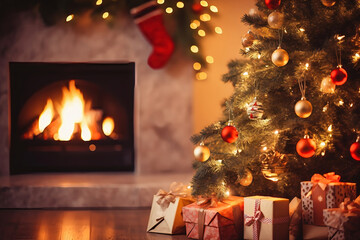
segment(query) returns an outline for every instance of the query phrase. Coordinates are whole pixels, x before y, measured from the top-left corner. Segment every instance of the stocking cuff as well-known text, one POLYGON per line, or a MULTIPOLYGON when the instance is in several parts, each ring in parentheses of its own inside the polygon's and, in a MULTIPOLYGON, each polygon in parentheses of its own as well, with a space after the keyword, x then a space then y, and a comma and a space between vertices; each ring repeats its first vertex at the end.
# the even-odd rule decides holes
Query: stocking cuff
POLYGON ((140 23, 154 16, 163 14, 162 13, 162 10, 160 9, 155 1, 150 1, 145 3, 131 9, 130 12, 134 19, 135 23, 140 23))

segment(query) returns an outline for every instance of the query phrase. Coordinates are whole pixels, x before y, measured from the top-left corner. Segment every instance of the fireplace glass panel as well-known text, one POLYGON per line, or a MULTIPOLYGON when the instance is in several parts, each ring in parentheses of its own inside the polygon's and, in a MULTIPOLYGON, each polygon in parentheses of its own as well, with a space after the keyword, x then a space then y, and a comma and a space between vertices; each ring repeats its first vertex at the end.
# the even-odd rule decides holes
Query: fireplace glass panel
POLYGON ((10 167, 11 173, 48 172, 101 171, 134 171, 134 150, 133 115, 135 78, 134 63, 10 63, 11 115, 11 130, 10 167))

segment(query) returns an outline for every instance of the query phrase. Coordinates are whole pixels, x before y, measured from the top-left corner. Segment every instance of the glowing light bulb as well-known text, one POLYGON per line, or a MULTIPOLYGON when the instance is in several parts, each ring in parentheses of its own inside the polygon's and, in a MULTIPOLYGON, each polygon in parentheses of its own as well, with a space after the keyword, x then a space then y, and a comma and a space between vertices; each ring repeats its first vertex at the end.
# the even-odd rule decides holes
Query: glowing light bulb
POLYGON ((71 22, 69 21, 73 20, 74 16, 74 14, 70 14, 72 15, 68 15, 66 18, 66 22, 71 22))
POLYGON ((325 156, 325 152, 321 152, 321 155, 324 156, 325 156))
POLYGON ((353 107, 354 104, 352 103, 351 102, 350 107, 353 107))
POLYGON ((300 28, 298 29, 302 32, 305 32, 305 29, 304 28, 300 28))
POLYGON ((191 24, 190 22, 190 28, 195 30, 196 28, 197 30, 198 26, 196 23, 192 22, 191 24))
POLYGON ((218 163, 222 164, 222 160, 217 160, 218 163))
POLYGON ((218 11, 218 8, 216 6, 212 5, 211 4, 210 9, 211 11, 215 13, 219 12, 218 11))
POLYGON ((102 16, 103 19, 105 19, 109 17, 109 12, 104 12, 102 16))
POLYGON ((344 103, 341 99, 339 102, 339 105, 343 105, 344 103))
POLYGON ((329 125, 328 129, 327 130, 328 132, 332 132, 332 125, 329 125))
POLYGON ((97 0, 96 3, 96 5, 101 5, 103 1, 101 0, 97 0))
POLYGON ((202 0, 201 2, 200 0, 200 5, 204 7, 207 7, 208 6, 208 2, 204 0, 202 0))
POLYGON ((321 147, 325 147, 326 145, 326 143, 325 142, 321 142, 320 145, 321 147))
POLYGON ((201 68, 201 64, 199 62, 195 62, 193 65, 194 70, 200 70, 201 68))
POLYGON ((180 1, 178 2, 177 2, 176 6, 179 8, 184 8, 184 3, 180 1))
POLYGON ((353 61, 356 62, 360 59, 360 54, 358 53, 356 53, 353 57, 353 61))
POLYGON ((263 151, 266 151, 268 149, 265 145, 265 147, 263 147, 263 151))
POLYGON ((165 0, 157 0, 157 3, 160 4, 164 4, 165 2, 165 0))
POLYGON ((228 190, 225 192, 225 196, 228 197, 230 196, 230 191, 228 190))
POLYGON ((338 41, 341 41, 344 37, 345 39, 345 35, 340 35, 342 36, 338 35, 337 38, 338 41))
POLYGON ((276 130, 274 132, 275 135, 279 134, 279 132, 280 131, 276 130))
POLYGON ((203 72, 200 72, 196 74, 196 79, 199 80, 206 80, 207 78, 207 73, 203 72))
POLYGON ((259 53, 257 58, 260 59, 261 58, 261 54, 259 53))
POLYGON ((308 70, 309 66, 309 63, 306 63, 305 65, 305 69, 308 70))
POLYGON ((199 49, 196 45, 192 45, 190 48, 191 52, 196 53, 200 52, 199 51, 199 49))
POLYGON ((210 21, 211 20, 211 16, 209 14, 205 13, 205 14, 200 15, 200 20, 206 22, 206 21, 210 21))
POLYGON ((166 13, 171 14, 173 12, 173 8, 169 7, 168 6, 165 10, 166 13))
POLYGON ((212 63, 214 63, 214 58, 211 56, 206 56, 206 61, 211 64, 212 63))
POLYGON ((244 72, 243 74, 244 76, 248 76, 250 74, 248 72, 244 72))
POLYGON ((200 29, 198 32, 198 34, 199 36, 204 37, 206 34, 204 30, 200 29))
POLYGON ((220 27, 215 27, 215 32, 218 34, 222 34, 223 32, 222 33, 222 28, 220 27))

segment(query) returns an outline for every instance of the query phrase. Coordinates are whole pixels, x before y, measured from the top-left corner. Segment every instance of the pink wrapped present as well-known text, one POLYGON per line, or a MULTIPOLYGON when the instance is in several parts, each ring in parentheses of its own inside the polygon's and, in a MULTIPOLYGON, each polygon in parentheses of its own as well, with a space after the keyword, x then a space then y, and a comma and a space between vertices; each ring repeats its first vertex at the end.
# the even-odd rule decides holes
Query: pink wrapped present
POLYGON ((342 201, 347 197, 354 201, 356 194, 356 183, 340 182, 340 176, 336 174, 332 172, 323 175, 318 174, 314 174, 311 181, 305 181, 301 182, 302 215, 303 223, 306 224, 312 224, 320 226, 324 226, 323 217, 323 209, 332 208, 337 208, 342 201))
POLYGON ((347 198, 343 203, 340 204, 340 208, 326 209, 323 210, 324 220, 325 225, 328 226, 328 238, 334 240, 351 240, 360 239, 360 195, 356 200, 352 202, 347 198))
POLYGON ((199 205, 198 203, 193 203, 182 208, 183 218, 186 225, 186 234, 188 238, 196 239, 227 240, 237 239, 242 238, 243 230, 243 210, 244 202, 243 197, 238 197, 232 196, 222 202, 218 202, 215 207, 199 205))

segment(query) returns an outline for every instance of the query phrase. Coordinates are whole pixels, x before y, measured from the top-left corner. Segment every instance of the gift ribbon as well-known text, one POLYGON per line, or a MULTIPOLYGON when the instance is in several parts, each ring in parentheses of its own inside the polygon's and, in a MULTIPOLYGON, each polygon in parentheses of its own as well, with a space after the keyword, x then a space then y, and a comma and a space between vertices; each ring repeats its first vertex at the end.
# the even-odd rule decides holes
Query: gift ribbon
POLYGON ((162 189, 161 189, 157 192, 156 196, 161 197, 155 202, 160 205, 162 209, 167 209, 170 203, 174 203, 176 199, 176 197, 182 197, 187 198, 185 197, 190 197, 190 192, 187 186, 186 186, 181 183, 173 182, 170 186, 170 190, 171 191, 167 192, 162 189))
POLYGON ((252 216, 244 215, 244 224, 247 226, 253 226, 253 239, 258 240, 259 240, 260 231, 261 225, 261 223, 270 224, 276 224, 285 223, 289 221, 289 217, 274 218, 274 219, 269 218, 265 218, 263 214, 260 209, 261 201, 260 199, 255 199, 254 215, 252 216))
POLYGON ((324 225, 323 220, 323 215, 322 210, 327 208, 326 199, 326 189, 328 184, 331 183, 336 182, 340 182, 340 175, 336 175, 335 172, 330 172, 322 175, 320 174, 315 174, 311 177, 311 181, 313 185, 312 188, 306 195, 307 198, 311 196, 313 201, 313 214, 314 224, 317 225, 324 225))

